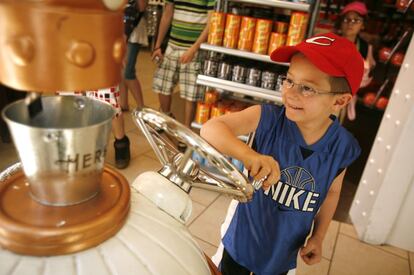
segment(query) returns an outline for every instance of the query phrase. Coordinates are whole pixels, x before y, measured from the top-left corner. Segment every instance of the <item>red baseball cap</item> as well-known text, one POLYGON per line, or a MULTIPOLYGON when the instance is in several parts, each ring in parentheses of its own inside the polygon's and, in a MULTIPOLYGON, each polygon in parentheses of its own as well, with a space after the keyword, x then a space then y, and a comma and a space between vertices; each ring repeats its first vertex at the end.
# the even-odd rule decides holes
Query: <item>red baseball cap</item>
POLYGON ((353 43, 347 39, 332 33, 327 33, 323 34, 319 34, 309 38, 302 42, 294 46, 286 46, 278 48, 272 52, 270 58, 276 62, 289 62, 294 54, 300 52, 313 63, 316 67, 330 76, 339 77, 344 77, 347 81, 351 89, 352 94, 355 95, 359 88, 362 80, 364 69, 364 62, 362 57, 353 43))
POLYGON ((341 15, 342 15, 348 12, 352 11, 356 12, 362 16, 365 16, 368 12, 366 5, 362 2, 356 1, 351 3, 350 3, 344 7, 342 11, 341 10, 341 15))

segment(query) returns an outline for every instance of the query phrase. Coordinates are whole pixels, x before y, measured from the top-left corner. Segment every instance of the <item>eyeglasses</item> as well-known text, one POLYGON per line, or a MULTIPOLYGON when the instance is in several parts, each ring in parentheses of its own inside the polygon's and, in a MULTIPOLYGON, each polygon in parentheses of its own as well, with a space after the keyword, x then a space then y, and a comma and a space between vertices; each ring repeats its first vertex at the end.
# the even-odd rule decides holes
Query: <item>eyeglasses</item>
POLYGON ((343 18, 342 22, 346 24, 360 24, 363 20, 360 18, 343 18))
POLYGON ((284 75, 280 75, 278 78, 278 83, 280 83, 284 88, 291 89, 295 86, 296 86, 298 91, 305 97, 310 97, 315 95, 316 94, 320 95, 337 94, 341 94, 344 92, 336 92, 315 90, 315 89, 310 87, 303 84, 296 83, 291 79, 284 75))

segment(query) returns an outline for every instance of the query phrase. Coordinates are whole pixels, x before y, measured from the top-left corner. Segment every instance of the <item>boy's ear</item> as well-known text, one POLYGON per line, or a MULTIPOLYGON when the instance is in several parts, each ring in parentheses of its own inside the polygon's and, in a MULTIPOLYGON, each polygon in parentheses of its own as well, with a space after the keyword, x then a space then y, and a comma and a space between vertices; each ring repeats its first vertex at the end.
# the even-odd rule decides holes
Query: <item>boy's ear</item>
POLYGON ((334 110, 334 111, 338 112, 343 108, 351 101, 352 97, 353 97, 351 93, 344 93, 335 96, 335 101, 333 106, 334 110))

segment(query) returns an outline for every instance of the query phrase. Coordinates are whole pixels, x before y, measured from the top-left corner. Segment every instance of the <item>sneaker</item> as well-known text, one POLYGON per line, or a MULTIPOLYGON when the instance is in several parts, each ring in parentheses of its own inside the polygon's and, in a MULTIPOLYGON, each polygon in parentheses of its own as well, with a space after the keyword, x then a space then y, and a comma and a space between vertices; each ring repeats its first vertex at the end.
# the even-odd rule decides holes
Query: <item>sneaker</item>
POLYGON ((116 168, 120 169, 124 169, 125 168, 129 165, 130 159, 130 143, 128 138, 126 135, 121 139, 115 139, 114 145, 115 151, 115 164, 116 168))

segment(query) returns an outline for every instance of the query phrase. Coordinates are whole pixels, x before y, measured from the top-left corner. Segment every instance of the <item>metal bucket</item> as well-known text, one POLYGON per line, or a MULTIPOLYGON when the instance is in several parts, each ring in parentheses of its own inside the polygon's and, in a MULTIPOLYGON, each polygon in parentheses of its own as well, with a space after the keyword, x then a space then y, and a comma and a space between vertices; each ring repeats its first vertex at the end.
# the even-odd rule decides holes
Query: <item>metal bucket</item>
POLYGON ((23 170, 30 185, 30 190, 33 198, 43 204, 58 206, 63 206, 75 204, 85 201, 93 197, 98 193, 104 165, 104 159, 111 129, 111 120, 114 114, 113 108, 108 104, 92 99, 80 96, 54 96, 52 97, 42 97, 43 111, 31 120, 27 108, 23 100, 18 101, 7 106, 2 113, 4 119, 8 125, 23 166, 23 170))

